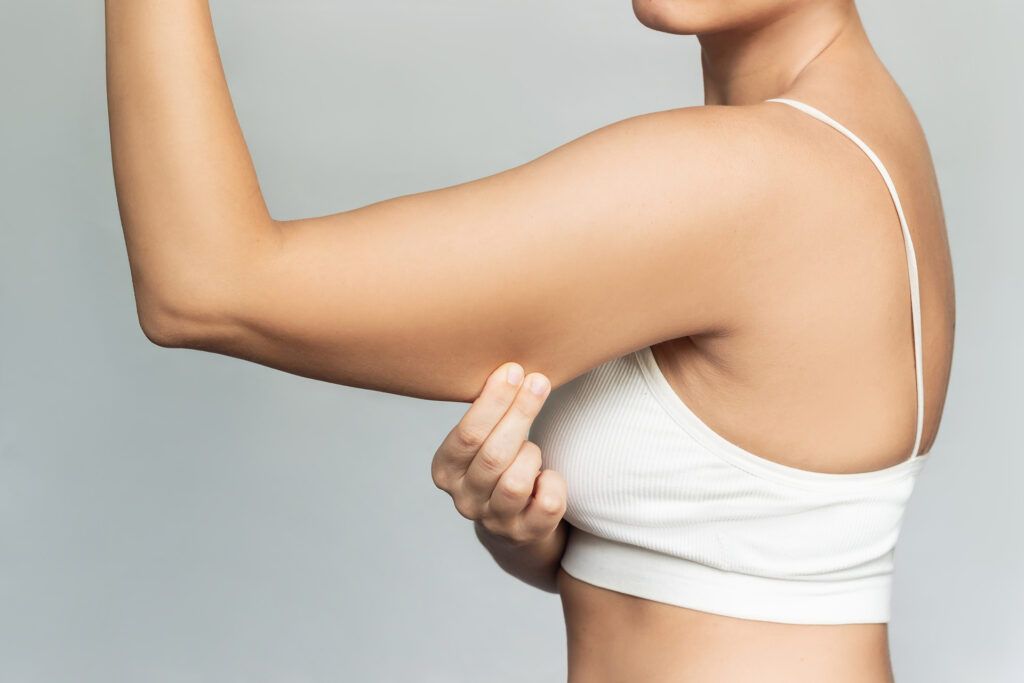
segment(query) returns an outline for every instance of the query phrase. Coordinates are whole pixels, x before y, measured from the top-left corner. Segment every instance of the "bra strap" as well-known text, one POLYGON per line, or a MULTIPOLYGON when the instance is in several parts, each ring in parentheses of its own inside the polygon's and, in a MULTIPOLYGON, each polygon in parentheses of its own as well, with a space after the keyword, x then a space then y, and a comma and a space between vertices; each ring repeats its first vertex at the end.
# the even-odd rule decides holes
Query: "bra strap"
POLYGON ((917 410, 915 440, 909 460, 918 456, 921 445, 924 421, 924 395, 922 353, 920 285, 916 254, 902 206, 892 178, 883 163, 870 147, 851 131, 821 111, 800 101, 784 98, 772 98, 764 101, 784 103, 798 109, 827 124, 845 136, 858 146, 872 162, 884 180, 896 209, 900 223, 904 241, 908 268, 910 289, 917 397, 917 410))

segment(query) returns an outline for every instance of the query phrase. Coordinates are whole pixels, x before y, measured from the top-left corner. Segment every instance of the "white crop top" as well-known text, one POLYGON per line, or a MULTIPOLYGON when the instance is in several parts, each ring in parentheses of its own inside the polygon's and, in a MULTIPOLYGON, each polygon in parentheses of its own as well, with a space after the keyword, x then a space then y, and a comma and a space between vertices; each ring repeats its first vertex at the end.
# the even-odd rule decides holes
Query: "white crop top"
POLYGON ((849 474, 813 472, 784 465, 753 454, 720 436, 692 412, 667 382, 649 346, 601 365, 554 390, 531 428, 530 439, 541 447, 545 466, 561 473, 569 485, 566 519, 572 527, 561 565, 568 574, 594 585, 656 601, 739 618, 801 624, 888 623, 894 552, 906 505, 925 459, 919 453, 923 424, 923 390, 918 272, 912 241, 895 186, 881 161, 856 135, 814 107, 790 99, 772 99, 797 108, 838 130, 867 154, 886 182, 902 227, 909 271, 917 389, 917 432, 912 452, 906 460, 882 470, 849 474))

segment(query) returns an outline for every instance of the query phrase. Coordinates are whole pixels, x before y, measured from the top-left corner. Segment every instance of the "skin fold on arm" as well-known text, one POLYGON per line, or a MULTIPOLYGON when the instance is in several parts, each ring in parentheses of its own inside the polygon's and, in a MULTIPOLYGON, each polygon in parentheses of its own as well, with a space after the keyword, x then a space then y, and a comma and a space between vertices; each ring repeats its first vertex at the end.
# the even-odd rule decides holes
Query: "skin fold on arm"
POLYGON ((422 398, 473 402, 493 368, 510 359, 547 376, 554 388, 608 359, 663 340, 697 334, 728 333, 743 302, 743 276, 758 257, 757 227, 748 217, 773 210, 793 194, 781 173, 766 173, 763 169, 795 163, 754 107, 690 107, 637 116, 593 131, 524 164, 490 176, 319 217, 275 220, 266 206, 224 77, 207 0, 106 0, 108 97, 115 182, 140 319, 145 334, 159 345, 214 351, 330 382, 422 398))

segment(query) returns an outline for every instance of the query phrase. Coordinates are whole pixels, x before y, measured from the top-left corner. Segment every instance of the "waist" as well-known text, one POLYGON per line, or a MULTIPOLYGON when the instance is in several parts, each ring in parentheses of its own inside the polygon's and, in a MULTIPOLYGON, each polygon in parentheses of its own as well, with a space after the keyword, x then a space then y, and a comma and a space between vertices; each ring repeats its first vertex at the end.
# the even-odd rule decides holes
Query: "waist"
POLYGON ((564 567, 559 571, 558 582, 566 623, 570 683, 598 683, 637 679, 652 683, 726 683, 756 680, 760 683, 817 683, 825 679, 833 683, 892 683, 886 623, 861 623, 836 625, 792 624, 736 618, 646 599, 596 586, 569 574, 564 567))

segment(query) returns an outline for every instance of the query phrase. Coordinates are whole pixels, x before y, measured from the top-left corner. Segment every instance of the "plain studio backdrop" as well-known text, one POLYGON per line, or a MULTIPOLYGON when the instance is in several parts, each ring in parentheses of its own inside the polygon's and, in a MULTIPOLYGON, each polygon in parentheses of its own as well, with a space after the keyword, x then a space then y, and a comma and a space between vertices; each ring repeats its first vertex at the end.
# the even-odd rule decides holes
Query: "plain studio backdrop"
MULTIPOLYGON (((421 401, 303 379, 235 359, 150 345, 138 326, 112 181, 106 116, 102 2, 5 0, 0 11, 0 630, 0 681, 11 683, 415 681, 450 682, 559 681, 565 676, 565 637, 558 597, 528 588, 500 572, 429 475, 429 459, 466 404, 421 401)), ((702 103, 697 40, 654 33, 635 21, 628 0, 401 0, 389 2, 217 0, 213 8, 230 86, 272 213, 279 218, 321 215, 412 192, 463 182, 516 165, 595 128, 635 114, 702 103)), ((909 509, 897 553, 892 644, 897 679, 903 682, 1017 681, 1024 666, 1023 462, 1014 444, 1019 427, 1022 327, 1021 95, 1020 5, 1004 0, 859 2, 870 37, 919 113, 937 164, 954 258, 959 310, 953 373, 943 426, 909 509)))

